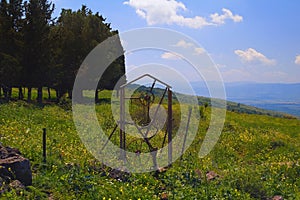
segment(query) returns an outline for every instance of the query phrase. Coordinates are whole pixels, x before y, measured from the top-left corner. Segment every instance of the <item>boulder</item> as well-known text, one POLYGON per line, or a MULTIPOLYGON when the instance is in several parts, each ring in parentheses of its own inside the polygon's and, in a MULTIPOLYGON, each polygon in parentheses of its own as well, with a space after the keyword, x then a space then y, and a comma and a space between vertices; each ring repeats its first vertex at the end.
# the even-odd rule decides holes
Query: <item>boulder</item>
POLYGON ((15 156, 20 155, 21 155, 20 151, 18 149, 9 147, 5 147, 0 144, 0 159, 4 159, 15 156))
POLYGON ((23 185, 27 186, 32 184, 32 173, 30 167, 30 161, 27 159, 21 156, 21 154, 18 149, 7 147, 0 146, 0 177, 8 182, 12 180, 19 180, 23 185))

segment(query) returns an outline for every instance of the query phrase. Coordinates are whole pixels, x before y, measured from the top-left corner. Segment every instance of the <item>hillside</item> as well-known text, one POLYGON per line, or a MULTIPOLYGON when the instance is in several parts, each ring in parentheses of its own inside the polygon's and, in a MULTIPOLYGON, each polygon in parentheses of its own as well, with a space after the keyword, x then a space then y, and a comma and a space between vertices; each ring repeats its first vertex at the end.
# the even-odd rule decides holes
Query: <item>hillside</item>
MULTIPOLYGON (((231 83, 225 83, 226 96, 228 101, 232 101, 257 107, 263 109, 272 110, 274 111, 288 113, 292 115, 300 117, 300 83, 292 83, 288 84, 278 83, 266 83, 244 82, 235 82, 231 83)), ((205 96, 209 96, 205 83, 201 82, 193 82, 192 85, 197 95, 205 96)))
MULTIPOLYGON (((254 114, 263 115, 267 115, 275 117, 288 118, 294 118, 298 116, 296 116, 283 112, 275 111, 271 109, 264 109, 253 106, 240 103, 238 103, 231 101, 227 101, 226 103, 228 112, 229 111, 241 113, 254 114)), ((202 106, 206 105, 211 106, 211 99, 207 97, 203 96, 198 96, 198 100, 200 107, 202 104, 202 106)), ((181 99, 186 99, 186 103, 189 103, 189 95, 183 94, 182 94, 175 92, 174 94, 175 98, 174 98, 176 101, 176 96, 179 97, 179 96, 184 97, 181 99)), ((165 92, 161 89, 159 88, 155 88, 154 87, 153 92, 155 95, 162 96, 163 92, 165 92)), ((140 87, 140 90, 149 90, 149 88, 144 87, 140 87)), ((133 86, 136 87, 136 86, 137 85, 133 86)))
MULTIPOLYGON (((13 199, 25 198, 32 199, 159 199, 267 199, 279 194, 286 199, 300 199, 300 148, 299 144, 300 138, 299 130, 300 121, 296 119, 275 118, 270 116, 262 115, 239 113, 227 111, 225 126, 220 139, 214 149, 207 157, 200 159, 198 156, 199 146, 202 142, 209 123, 210 108, 208 107, 204 110, 206 118, 200 121, 200 128, 192 145, 184 155, 181 161, 177 160, 166 172, 156 175, 152 173, 132 174, 120 179, 113 176, 113 171, 99 162, 88 152, 81 142, 76 132, 72 119, 72 112, 56 105, 50 105, 39 107, 22 102, 14 102, 0 105, 0 141, 5 145, 19 148, 25 157, 30 158, 33 174, 33 185, 21 191, 14 190, 1 194, 2 198, 13 199), (46 165, 42 161, 42 146, 41 142, 42 128, 47 128, 48 157, 46 165), (213 180, 207 180, 207 171, 214 171, 218 176, 213 180)), ((103 102, 96 107, 100 124, 107 130, 107 135, 113 129, 114 123, 110 114, 110 108, 107 103, 103 102)))

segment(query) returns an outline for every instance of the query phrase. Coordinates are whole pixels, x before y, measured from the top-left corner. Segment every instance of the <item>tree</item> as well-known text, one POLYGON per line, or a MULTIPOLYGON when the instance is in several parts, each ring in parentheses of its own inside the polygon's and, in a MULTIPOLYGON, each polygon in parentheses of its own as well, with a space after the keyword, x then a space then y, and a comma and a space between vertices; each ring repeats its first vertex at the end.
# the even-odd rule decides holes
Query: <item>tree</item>
MULTIPOLYGON (((22 27, 22 23, 23 9, 22 0, 10 0, 8 5, 7 0, 1 0, 0 7, 0 83, 3 88, 4 94, 7 100, 9 100, 11 95, 11 90, 13 86, 20 86, 20 82, 19 82, 21 67, 20 61, 22 56, 22 35, 21 31, 22 27)), ((22 97, 21 93, 19 97, 22 97)))
POLYGON ((55 27, 58 40, 57 47, 57 52, 59 52, 57 56, 56 71, 56 77, 58 77, 58 82, 56 83, 58 87, 58 93, 60 98, 66 92, 71 93, 77 71, 86 55, 89 52, 85 52, 85 48, 84 43, 82 36, 82 32, 84 21, 86 15, 86 11, 84 9, 74 12, 71 10, 67 10, 63 9, 57 23, 57 27, 55 27))
MULTIPOLYGON (((85 58, 93 48, 94 48, 100 43, 119 32, 111 30, 110 24, 106 23, 104 18, 98 13, 94 14, 84 5, 80 10, 76 11, 68 10, 63 9, 59 18, 56 26, 52 27, 51 31, 52 38, 56 38, 56 45, 55 56, 57 62, 54 64, 56 73, 55 77, 64 77, 62 78, 58 78, 55 84, 59 89, 59 93, 62 95, 63 93, 68 92, 70 98, 75 78, 79 68, 85 58)), ((116 82, 125 74, 125 65, 124 56, 122 56, 113 63, 105 73, 99 84, 99 89, 113 89, 116 82)), ((119 38, 118 37, 119 48, 123 49, 119 38)))
POLYGON ((34 87, 38 88, 38 95, 37 99, 40 104, 42 101, 42 87, 46 84, 47 80, 47 74, 49 66, 50 60, 49 40, 50 24, 52 21, 51 15, 52 15, 54 9, 54 5, 46 0, 31 0, 25 3, 25 15, 26 17, 24 27, 24 54, 23 63, 24 67, 23 76, 24 74, 23 80, 28 88, 28 101, 32 100, 31 99, 31 89, 34 87))
POLYGON ((9 11, 11 18, 11 26, 13 30, 14 35, 13 36, 13 41, 11 44, 13 50, 12 54, 17 61, 17 64, 15 68, 15 73, 17 73, 16 81, 15 86, 19 87, 19 99, 23 99, 22 86, 20 80, 21 75, 20 73, 22 68, 21 64, 23 43, 22 37, 23 20, 24 10, 23 1, 21 0, 10 0, 9 3, 9 11))
POLYGON ((6 38, 8 38, 9 32, 10 31, 9 24, 8 4, 6 0, 1 0, 0 7, 0 85, 3 89, 3 92, 6 99, 8 98, 8 95, 7 80, 5 80, 5 77, 9 76, 8 75, 6 71, 9 69, 9 66, 7 66, 7 63, 9 56, 7 53, 7 51, 6 47, 7 47, 9 42, 8 41, 6 38))
MULTIPOLYGON (((58 98, 69 92, 70 99, 72 92, 75 78, 82 63, 91 50, 109 37, 118 35, 118 31, 113 31, 110 26, 99 13, 93 14, 91 10, 84 6, 79 10, 75 11, 63 9, 58 20, 54 21, 51 17, 54 9, 54 5, 46 0, 30 0, 25 2, 18 0, 0 0, 0 97, 2 91, 6 98, 10 98, 12 87, 19 87, 19 99, 23 99, 23 87, 28 87, 28 101, 31 101, 31 92, 32 88, 38 88, 38 102, 42 104, 42 91, 43 87, 53 88, 56 89, 58 98)), ((98 85, 97 91, 104 89, 113 89, 115 85, 125 73, 125 60, 123 54, 111 64, 102 77, 98 85)), ((119 37, 114 37, 115 41, 105 56, 110 57, 117 52, 122 54, 123 50, 119 37)), ((90 80, 93 81, 97 80, 97 77, 90 80)))

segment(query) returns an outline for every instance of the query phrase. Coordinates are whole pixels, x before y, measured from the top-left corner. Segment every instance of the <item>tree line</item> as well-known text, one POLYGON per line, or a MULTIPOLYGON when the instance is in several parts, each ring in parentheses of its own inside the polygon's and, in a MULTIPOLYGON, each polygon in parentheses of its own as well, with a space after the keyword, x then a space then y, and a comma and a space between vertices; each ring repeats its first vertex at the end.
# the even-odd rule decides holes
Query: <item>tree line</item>
MULTIPOLYGON (((24 88, 27 88, 27 101, 32 101, 32 89, 37 89, 37 101, 41 104, 43 97, 43 88, 54 89, 56 92, 56 98, 59 99, 66 94, 72 99, 72 91, 75 78, 81 64, 90 51, 100 43, 110 37, 118 34, 118 30, 113 30, 102 15, 93 12, 85 6, 76 11, 68 9, 62 9, 60 16, 57 18, 53 18, 54 4, 46 0, 31 0, 27 1, 19 0, 1 0, 0 7, 0 98, 11 99, 12 92, 12 88, 18 88, 18 99, 24 99, 24 88)), ((125 74, 125 61, 123 54, 110 65, 101 78, 96 91, 96 98, 99 90, 108 89, 113 89, 118 80, 125 74)), ((123 49, 119 38, 117 37, 119 46, 123 49)))

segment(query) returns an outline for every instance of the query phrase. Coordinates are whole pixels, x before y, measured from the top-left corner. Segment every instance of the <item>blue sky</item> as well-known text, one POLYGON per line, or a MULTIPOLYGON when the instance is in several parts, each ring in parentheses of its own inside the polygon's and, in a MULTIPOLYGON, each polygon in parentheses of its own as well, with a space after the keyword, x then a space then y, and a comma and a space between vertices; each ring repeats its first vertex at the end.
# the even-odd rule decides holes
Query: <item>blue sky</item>
MULTIPOLYGON (((277 0, 176 0, 114 0, 110 1, 98 0, 88 0, 84 1, 72 0, 54 0, 56 6, 55 15, 59 15, 61 8, 69 8, 76 10, 80 8, 82 4, 87 5, 94 12, 98 12, 104 16, 111 25, 113 29, 117 29, 121 32, 127 31, 133 29, 147 27, 157 27, 170 29, 183 33, 199 43, 206 51, 210 56, 220 71, 225 82, 247 81, 256 82, 266 82, 289 83, 300 82, 300 15, 299 11, 300 5, 300 1, 293 0, 289 1, 277 0)), ((139 52, 135 54, 130 54, 126 56, 126 64, 128 69, 152 62, 159 63, 165 65, 173 65, 182 66, 183 70, 185 64, 175 56, 166 52, 139 52)))

